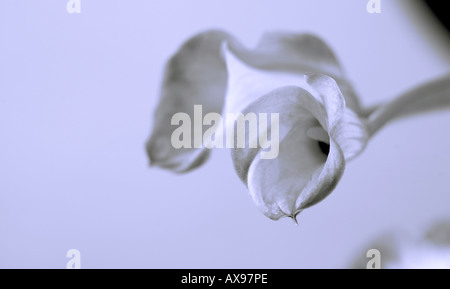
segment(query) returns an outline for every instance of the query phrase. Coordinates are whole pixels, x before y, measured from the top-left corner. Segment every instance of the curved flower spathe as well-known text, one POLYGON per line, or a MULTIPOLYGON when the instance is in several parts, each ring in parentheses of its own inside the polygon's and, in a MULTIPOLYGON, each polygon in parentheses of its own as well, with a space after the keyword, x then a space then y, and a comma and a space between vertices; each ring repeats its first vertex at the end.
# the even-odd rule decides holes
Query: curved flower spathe
POLYGON ((324 75, 313 74, 304 76, 305 85, 293 86, 287 86, 271 91, 250 105, 244 112, 253 111, 268 113, 278 112, 280 116, 280 146, 278 158, 267 160, 260 157, 262 149, 233 149, 232 155, 235 166, 239 176, 247 185, 251 196, 258 207, 267 217, 276 220, 287 216, 296 220, 296 216, 303 210, 321 201, 332 192, 343 174, 346 162, 364 147, 366 141, 364 125, 359 120, 345 105, 345 101, 336 83, 330 78, 324 75), (329 94, 324 95, 320 90, 326 86, 329 94), (357 139, 355 133, 359 133, 357 139))
POLYGON ((217 31, 200 34, 187 41, 167 63, 160 101, 154 115, 154 127, 150 138, 147 143, 147 151, 151 165, 157 166, 177 172, 186 172, 202 164, 209 157, 209 150, 199 149, 174 149, 171 145, 171 136, 175 128, 171 123, 171 118, 175 113, 184 112, 192 116, 192 107, 196 104, 202 104, 204 113, 216 112, 220 113, 222 111, 227 83, 227 72, 225 62, 221 56, 221 48, 223 41, 229 37, 226 33, 217 31))
POLYGON ((352 158, 365 147, 367 140, 365 125, 347 105, 344 97, 336 81, 328 76, 316 73, 283 73, 258 69, 245 64, 225 48, 224 52, 230 73, 228 92, 226 98, 226 111, 240 110, 245 115, 249 113, 279 114, 279 154, 277 159, 265 159, 260 157, 264 149, 236 148, 232 150, 232 157, 237 172, 242 181, 247 185, 251 196, 258 207, 267 217, 277 220, 283 217, 292 217, 296 222, 296 216, 303 210, 321 201, 332 192, 344 172, 346 161, 352 158))
POLYGON ((247 186, 256 205, 267 217, 276 220, 286 216, 295 219, 298 213, 324 199, 333 190, 343 174, 345 163, 363 149, 368 139, 363 121, 357 116, 360 109, 358 100, 333 53, 323 41, 313 35, 278 33, 266 34, 254 50, 245 49, 232 35, 219 31, 210 31, 196 36, 186 42, 172 58, 167 65, 161 100, 155 115, 154 130, 147 144, 148 155, 153 164, 177 172, 188 171, 202 164, 210 154, 207 148, 187 149, 175 149, 169 144, 173 129, 170 119, 174 113, 183 112, 191 116, 194 104, 201 104, 205 113, 224 113, 229 112, 279 114, 279 154, 277 159, 262 159, 263 148, 236 148, 232 150, 232 157, 238 175, 247 186))

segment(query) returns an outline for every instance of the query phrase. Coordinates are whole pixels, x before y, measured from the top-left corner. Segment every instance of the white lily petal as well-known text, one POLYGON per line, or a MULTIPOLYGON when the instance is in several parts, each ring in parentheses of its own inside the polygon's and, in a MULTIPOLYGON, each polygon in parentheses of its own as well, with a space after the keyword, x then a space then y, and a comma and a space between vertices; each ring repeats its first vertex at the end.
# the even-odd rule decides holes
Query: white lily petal
POLYGON ((223 106, 228 77, 226 67, 220 51, 223 41, 231 37, 222 31, 210 31, 198 35, 187 41, 171 59, 167 64, 161 99, 155 114, 154 130, 147 144, 147 151, 152 164, 178 172, 187 171, 202 164, 209 154, 209 149, 194 149, 188 148, 176 149, 172 147, 171 136, 176 127, 171 125, 171 119, 174 114, 181 112, 187 113, 193 119, 193 106, 201 103, 204 115, 211 112, 221 113, 223 106))
POLYGON ((352 110, 347 107, 337 83, 331 78, 327 76, 319 74, 311 74, 307 76, 307 83, 312 87, 311 91, 315 91, 319 94, 328 114, 328 126, 332 128, 329 132, 338 144, 345 156, 346 161, 349 161, 363 151, 367 144, 369 137, 366 126, 363 122, 352 110))
POLYGON ((341 124, 337 125, 332 133, 333 137, 339 145, 344 154, 346 162, 352 160, 360 154, 365 148, 369 140, 369 135, 367 127, 365 123, 364 119, 359 118, 351 109, 345 108, 344 113, 339 121, 341 124))
POLYGON ((325 73, 336 76, 341 76, 343 73, 339 63, 333 52, 323 40, 312 34, 301 34, 282 32, 269 32, 264 34, 256 48, 250 51, 234 49, 244 61, 258 68, 265 69, 300 71, 308 71, 320 73, 325 73))
POLYGON ((228 84, 227 88, 225 112, 240 112, 249 105, 257 100, 263 95, 282 86, 295 85, 305 85, 304 73, 280 71, 278 70, 263 70, 250 65, 239 58, 229 49, 228 44, 224 43, 222 49, 229 73, 228 84))
MULTIPOLYGON (((328 45, 323 40, 312 34, 300 34, 280 32, 272 32, 264 34, 258 46, 253 50, 247 50, 234 40, 228 42, 229 49, 242 63, 260 70, 279 72, 290 74, 318 73, 327 75, 333 78, 338 84, 346 100, 347 106, 357 113, 362 111, 358 98, 341 67, 335 55, 328 45)), ((230 74, 235 70, 228 65, 230 74)))

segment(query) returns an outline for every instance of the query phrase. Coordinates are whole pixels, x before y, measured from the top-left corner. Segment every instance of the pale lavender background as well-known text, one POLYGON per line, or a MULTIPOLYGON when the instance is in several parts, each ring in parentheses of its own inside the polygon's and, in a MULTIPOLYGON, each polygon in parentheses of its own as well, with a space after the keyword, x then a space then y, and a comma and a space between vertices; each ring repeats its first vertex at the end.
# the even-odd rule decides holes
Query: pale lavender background
POLYGON ((217 151, 203 168, 184 176, 176 176, 168 172, 148 167, 144 144, 151 128, 152 113, 155 107, 164 63, 181 43, 196 32, 215 27, 232 32, 248 46, 255 45, 262 32, 269 30, 285 30, 316 33, 324 38, 335 50, 365 103, 369 104, 388 99, 413 86, 449 71, 450 63, 444 41, 429 35, 422 20, 409 18, 398 1, 383 1, 382 15, 370 15, 365 11, 366 0, 311 0, 143 1, 82 0, 82 15, 69 15, 65 9, 66 1, 1 0, 0 8, 0 268, 66 268, 66 250, 73 248, 82 251, 82 268, 344 268, 355 258, 365 254, 365 245, 382 233, 393 228, 419 230, 438 218, 449 216, 450 196, 449 111, 396 123, 380 132, 361 156, 349 165, 336 191, 321 204, 304 212, 296 228, 289 219, 274 222, 264 217, 253 205, 244 186, 235 175, 227 150, 217 151))

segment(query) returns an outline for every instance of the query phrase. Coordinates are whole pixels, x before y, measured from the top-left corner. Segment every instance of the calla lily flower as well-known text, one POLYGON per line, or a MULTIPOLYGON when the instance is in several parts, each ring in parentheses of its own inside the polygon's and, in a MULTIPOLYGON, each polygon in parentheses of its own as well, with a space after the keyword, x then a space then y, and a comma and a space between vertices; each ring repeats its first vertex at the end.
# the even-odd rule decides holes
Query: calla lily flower
MULTIPOLYGON (((420 111, 424 101, 418 97, 418 93, 431 87, 436 90, 428 108, 434 107, 436 103, 448 103, 449 82, 448 77, 410 92, 393 102, 368 110, 361 109, 358 98, 333 52, 324 41, 311 34, 271 33, 264 35, 255 49, 247 49, 231 35, 222 31, 208 31, 195 36, 182 45, 167 64, 160 100, 155 113, 154 126, 151 136, 147 143, 147 151, 151 164, 178 173, 188 172, 202 165, 208 158, 210 151, 206 146, 194 148, 174 148, 171 144, 171 138, 175 128, 171 120, 174 115, 181 112, 190 117, 195 118, 193 107, 200 104, 204 113, 226 114, 231 113, 251 113, 270 114, 275 113, 279 115, 279 153, 277 158, 264 160, 261 156, 265 148, 233 148, 231 154, 237 174, 248 188, 250 195, 257 206, 266 216, 274 220, 289 216, 296 222, 296 217, 301 211, 318 203, 333 191, 343 174, 347 162, 362 152, 371 136, 392 119, 420 111)), ((201 135, 193 135, 193 143, 202 143, 201 135)), ((247 132, 246 136, 250 142, 251 135, 247 132)), ((235 125, 227 121, 226 126, 235 125)))
POLYGON ((154 129, 146 148, 152 164, 177 172, 186 172, 202 164, 211 152, 206 148, 174 149, 170 142, 174 128, 171 124, 171 118, 175 113, 182 112, 192 115, 192 107, 196 104, 202 104, 204 113, 214 112, 219 113, 229 112, 278 113, 280 117, 280 150, 278 158, 271 160, 260 159, 261 149, 232 149, 232 157, 238 175, 247 186, 255 203, 266 216, 275 220, 287 216, 295 219, 298 213, 324 199, 335 187, 343 173, 346 161, 352 158, 363 149, 367 141, 365 126, 354 111, 359 111, 359 102, 331 50, 323 41, 313 35, 301 34, 274 33, 265 35, 255 50, 247 50, 229 34, 218 31, 210 31, 196 36, 186 42, 168 63, 160 102, 155 115, 154 129))

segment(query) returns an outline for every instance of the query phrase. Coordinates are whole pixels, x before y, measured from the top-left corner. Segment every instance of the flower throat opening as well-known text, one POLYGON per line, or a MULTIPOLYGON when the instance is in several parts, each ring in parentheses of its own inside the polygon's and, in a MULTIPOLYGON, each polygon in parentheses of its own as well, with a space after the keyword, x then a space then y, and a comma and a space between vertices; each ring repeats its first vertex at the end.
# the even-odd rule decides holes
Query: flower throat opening
POLYGON ((330 147, 330 145, 324 142, 320 141, 318 141, 318 145, 322 153, 327 156, 329 155, 330 147))

